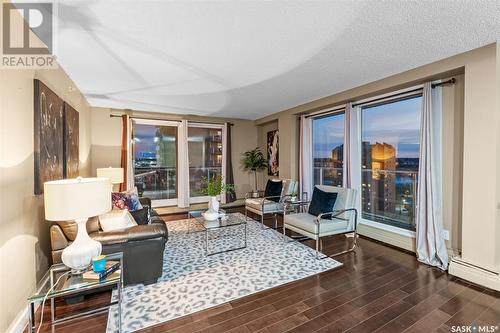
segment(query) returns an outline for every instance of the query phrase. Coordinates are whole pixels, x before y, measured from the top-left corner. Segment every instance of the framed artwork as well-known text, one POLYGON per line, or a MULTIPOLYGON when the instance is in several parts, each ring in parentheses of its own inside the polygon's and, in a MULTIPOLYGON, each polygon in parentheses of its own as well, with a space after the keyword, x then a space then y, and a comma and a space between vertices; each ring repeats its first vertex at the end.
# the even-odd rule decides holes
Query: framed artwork
POLYGON ((278 130, 274 130, 267 133, 267 153, 268 171, 268 175, 275 176, 279 176, 279 134, 278 130))
POLYGON ((64 127, 63 123, 64 103, 62 99, 58 96, 39 80, 34 80, 34 189, 35 195, 43 194, 43 185, 45 181, 61 179, 64 177, 63 164, 63 135, 64 127))
POLYGON ((79 176, 79 113, 66 102, 64 104, 64 133, 63 137, 64 147, 63 161, 64 165, 63 170, 64 178, 75 178, 79 176))

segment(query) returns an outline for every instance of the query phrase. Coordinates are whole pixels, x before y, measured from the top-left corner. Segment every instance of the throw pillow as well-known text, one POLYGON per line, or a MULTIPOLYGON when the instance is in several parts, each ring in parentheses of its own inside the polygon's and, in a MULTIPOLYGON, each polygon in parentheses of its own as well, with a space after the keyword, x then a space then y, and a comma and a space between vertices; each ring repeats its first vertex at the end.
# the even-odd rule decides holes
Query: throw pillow
POLYGON ((138 210, 143 208, 139 200, 138 192, 136 187, 133 189, 122 192, 112 192, 112 200, 113 208, 122 209, 126 209, 132 211, 138 210))
POLYGON ((269 179, 267 182, 264 196, 266 197, 273 196, 277 196, 279 197, 268 199, 273 201, 278 202, 280 201, 280 197, 282 193, 283 186, 283 182, 280 180, 278 181, 269 179))
MULTIPOLYGON (((332 211, 336 201, 338 193, 327 192, 323 191, 316 187, 315 187, 313 191, 313 195, 309 207, 308 213, 312 215, 317 216, 322 213, 326 213, 332 211)), ((332 219, 331 214, 327 214, 322 216, 322 218, 327 219, 332 219)))
POLYGON ((115 209, 110 212, 103 214, 99 215, 99 220, 101 228, 104 232, 119 230, 125 229, 133 226, 137 226, 137 224, 132 216, 128 210, 121 210, 115 209))

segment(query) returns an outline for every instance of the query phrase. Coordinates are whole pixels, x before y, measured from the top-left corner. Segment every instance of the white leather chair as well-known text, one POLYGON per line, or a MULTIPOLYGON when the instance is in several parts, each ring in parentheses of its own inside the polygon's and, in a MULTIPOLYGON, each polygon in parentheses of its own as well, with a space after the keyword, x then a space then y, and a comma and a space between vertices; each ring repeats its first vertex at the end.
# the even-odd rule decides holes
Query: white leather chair
POLYGON ((277 229, 277 223, 276 214, 283 213, 284 205, 284 201, 288 198, 297 193, 298 187, 298 182, 294 180, 290 179, 273 179, 269 181, 282 181, 282 190, 280 195, 276 196, 265 196, 258 198, 247 198, 245 201, 245 215, 248 219, 248 211, 256 214, 260 216, 260 221, 262 225, 262 228, 266 228, 264 224, 264 217, 267 215, 273 215, 274 219, 274 228, 277 229))
POLYGON ((355 207, 356 190, 354 189, 330 186, 322 185, 316 185, 317 188, 326 192, 334 192, 338 194, 333 208, 331 212, 325 212, 316 216, 310 214, 306 212, 291 214, 286 214, 290 209, 284 209, 284 218, 283 235, 285 235, 286 228, 316 241, 316 258, 321 259, 335 256, 349 252, 354 250, 357 244, 358 213, 355 207), (322 237, 349 233, 354 233, 353 246, 349 249, 329 256, 322 254, 322 237), (323 216, 331 213, 331 218, 322 218, 323 216), (320 253, 324 256, 319 258, 320 253))

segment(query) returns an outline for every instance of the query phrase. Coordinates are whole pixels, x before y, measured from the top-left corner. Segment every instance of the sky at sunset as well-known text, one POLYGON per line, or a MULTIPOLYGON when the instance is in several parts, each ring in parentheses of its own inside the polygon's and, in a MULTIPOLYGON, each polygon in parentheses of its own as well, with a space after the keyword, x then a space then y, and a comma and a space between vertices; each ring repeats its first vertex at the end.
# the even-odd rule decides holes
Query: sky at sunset
MULTIPOLYGON (((397 150, 397 158, 418 158, 419 154, 419 148, 421 97, 409 99, 398 102, 362 109, 362 141, 368 141, 372 144, 376 142, 385 142, 394 146, 397 150)), ((331 152, 333 148, 343 144, 344 134, 344 125, 345 115, 337 115, 313 120, 313 134, 314 158, 327 158, 331 157, 331 152)))

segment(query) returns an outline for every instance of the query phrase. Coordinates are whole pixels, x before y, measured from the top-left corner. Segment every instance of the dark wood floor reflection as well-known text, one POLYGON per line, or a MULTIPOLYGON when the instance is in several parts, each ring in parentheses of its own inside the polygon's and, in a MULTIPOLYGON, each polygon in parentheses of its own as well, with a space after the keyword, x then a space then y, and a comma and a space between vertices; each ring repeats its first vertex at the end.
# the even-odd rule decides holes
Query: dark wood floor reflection
MULTIPOLYGON (((500 325, 500 293, 476 286, 419 263, 413 255, 361 237, 356 253, 343 254, 335 259, 343 263, 343 267, 255 294, 200 312, 139 331, 179 333, 202 332, 206 333, 235 332, 279 333, 284 332, 404 332, 451 332, 454 325, 500 325)), ((107 313, 95 317, 79 320, 57 326, 55 331, 64 333, 105 332, 107 313)), ((70 306, 60 303, 60 314, 82 306, 92 306, 109 300, 110 292, 106 292, 86 298, 85 303, 70 306)), ((346 246, 345 237, 334 237, 325 241, 324 253, 333 253, 346 246)), ((42 332, 51 332, 50 325, 44 325, 42 332)), ((51 318, 47 306, 45 318, 51 318)))

